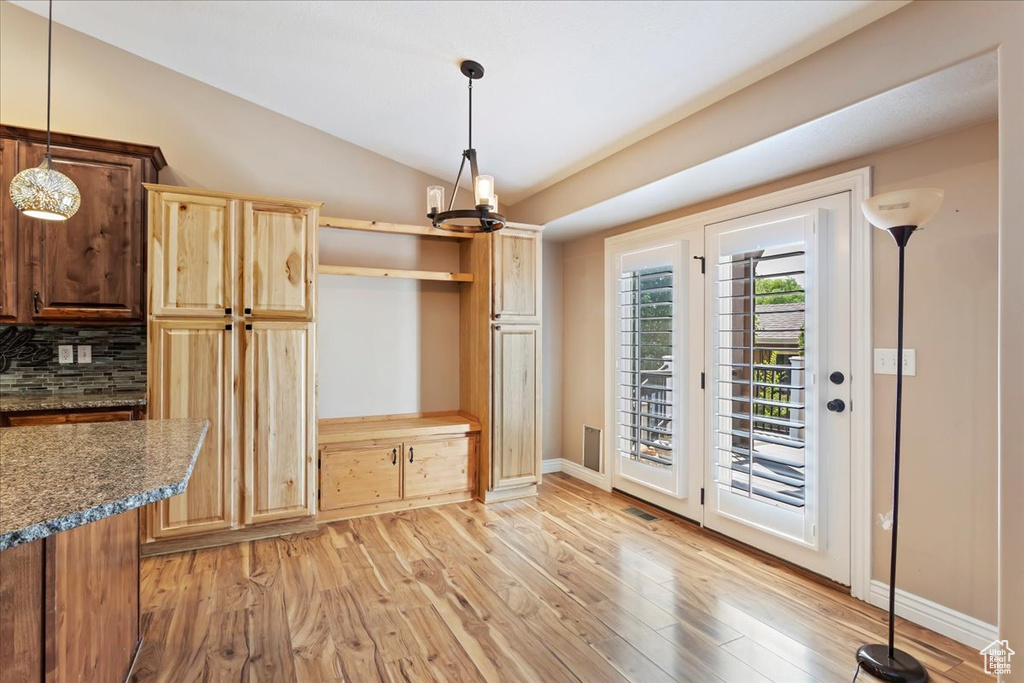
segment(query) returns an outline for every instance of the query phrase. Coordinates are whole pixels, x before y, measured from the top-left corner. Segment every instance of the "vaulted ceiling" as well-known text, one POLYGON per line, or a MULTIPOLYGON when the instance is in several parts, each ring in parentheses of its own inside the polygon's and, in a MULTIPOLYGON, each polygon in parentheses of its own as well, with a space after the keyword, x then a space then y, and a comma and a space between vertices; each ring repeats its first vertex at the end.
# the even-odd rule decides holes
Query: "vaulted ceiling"
MULTIPOLYGON (((412 167, 445 179, 453 176, 466 141, 466 82, 457 69, 462 58, 481 61, 487 74, 474 88, 474 142, 480 153, 481 171, 496 176, 504 205, 518 201, 849 34, 906 3, 902 1, 835 0, 828 2, 725 1, 707 2, 314 2, 306 0, 246 2, 125 0, 78 2, 54 2, 55 21, 412 167)), ((45 1, 17 0, 13 3, 45 16, 45 1)))

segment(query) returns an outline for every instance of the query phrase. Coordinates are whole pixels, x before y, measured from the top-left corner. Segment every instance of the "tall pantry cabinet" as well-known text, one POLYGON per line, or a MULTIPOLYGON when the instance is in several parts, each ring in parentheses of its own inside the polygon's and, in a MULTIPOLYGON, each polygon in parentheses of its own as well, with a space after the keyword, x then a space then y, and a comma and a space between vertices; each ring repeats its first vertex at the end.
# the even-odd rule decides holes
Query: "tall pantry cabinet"
POLYGON ((204 417, 212 424, 185 493, 149 507, 145 535, 147 541, 181 538, 262 524, 307 518, 314 514, 317 488, 315 464, 316 430, 315 388, 316 246, 320 203, 258 197, 148 184, 149 415, 154 418, 204 417))
POLYGON ((474 274, 474 282, 464 284, 461 300, 461 383, 462 411, 478 417, 481 424, 478 496, 484 503, 534 495, 541 480, 541 396, 541 301, 542 235, 540 226, 511 224, 499 232, 478 236, 462 245, 461 268, 474 274))

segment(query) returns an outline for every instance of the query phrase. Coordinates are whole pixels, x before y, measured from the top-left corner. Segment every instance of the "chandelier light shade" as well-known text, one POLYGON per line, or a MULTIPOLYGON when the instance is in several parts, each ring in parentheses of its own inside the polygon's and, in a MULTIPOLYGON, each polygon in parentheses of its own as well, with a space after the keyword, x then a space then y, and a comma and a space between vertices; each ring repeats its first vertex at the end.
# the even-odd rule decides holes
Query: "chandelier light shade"
POLYGON ((27 217, 53 221, 63 221, 71 217, 78 211, 81 201, 79 189, 71 179, 53 168, 50 143, 50 125, 52 66, 52 0, 49 2, 47 89, 47 143, 45 160, 37 167, 26 169, 14 176, 9 187, 9 193, 15 207, 27 217))
POLYGON ((482 78, 484 73, 483 67, 479 63, 468 60, 461 63, 460 70, 469 79, 469 126, 468 147, 463 152, 459 169, 447 208, 444 207, 445 192, 442 186, 431 186, 427 188, 427 215, 435 228, 464 233, 485 233, 499 230, 506 225, 505 217, 498 212, 498 199, 493 176, 478 174, 476 150, 472 147, 472 101, 473 81, 482 78), (475 201, 475 209, 454 209, 460 181, 467 162, 469 162, 475 201))

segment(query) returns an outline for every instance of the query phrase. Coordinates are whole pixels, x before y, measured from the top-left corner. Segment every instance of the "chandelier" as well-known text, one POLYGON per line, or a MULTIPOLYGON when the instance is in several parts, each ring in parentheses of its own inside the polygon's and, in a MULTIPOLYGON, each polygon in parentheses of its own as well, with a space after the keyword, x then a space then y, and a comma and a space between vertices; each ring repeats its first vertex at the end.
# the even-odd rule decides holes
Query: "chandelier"
POLYGON ((499 230, 506 225, 505 217, 498 212, 498 198, 495 192, 493 176, 478 174, 476 151, 472 144, 472 101, 473 81, 483 78, 484 69, 478 62, 467 60, 461 63, 460 70, 468 78, 469 104, 468 148, 463 151, 459 170, 453 186, 451 200, 444 211, 445 191, 442 186, 431 186, 427 188, 427 217, 431 220, 434 227, 452 232, 467 233, 487 233, 499 230), (454 209, 460 181, 467 161, 469 162, 475 197, 475 209, 454 209))

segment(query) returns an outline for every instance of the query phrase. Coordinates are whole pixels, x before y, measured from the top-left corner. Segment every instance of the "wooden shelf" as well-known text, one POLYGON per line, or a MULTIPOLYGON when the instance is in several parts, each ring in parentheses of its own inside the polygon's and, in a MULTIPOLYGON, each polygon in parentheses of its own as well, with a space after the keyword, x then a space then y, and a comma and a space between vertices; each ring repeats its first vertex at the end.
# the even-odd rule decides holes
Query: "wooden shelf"
POLYGON ((449 272, 441 271, 408 270, 384 268, 373 268, 350 266, 327 265, 321 264, 318 271, 322 275, 334 275, 368 277, 376 277, 400 279, 408 279, 432 281, 468 282, 474 281, 474 276, 470 273, 449 272))
POLYGON ((325 216, 320 216, 319 227, 375 232, 389 234, 399 234, 452 239, 472 239, 474 235, 465 233, 456 233, 438 229, 430 226, 424 226, 342 218, 325 216))
POLYGON ((372 441, 402 440, 407 438, 440 435, 473 433, 481 431, 481 425, 475 418, 455 412, 443 413, 379 416, 355 418, 344 418, 322 419, 318 421, 318 444, 350 443, 372 441))

